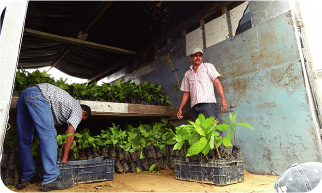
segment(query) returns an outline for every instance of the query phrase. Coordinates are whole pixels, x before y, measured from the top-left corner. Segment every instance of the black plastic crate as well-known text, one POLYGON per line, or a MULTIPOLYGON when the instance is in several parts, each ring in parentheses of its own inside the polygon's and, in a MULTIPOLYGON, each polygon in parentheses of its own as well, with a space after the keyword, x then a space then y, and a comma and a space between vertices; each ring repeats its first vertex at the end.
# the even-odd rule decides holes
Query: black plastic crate
POLYGON ((82 183, 101 182, 99 181, 113 180, 114 178, 114 171, 115 159, 110 159, 106 157, 100 156, 102 157, 97 157, 93 159, 76 161, 69 161, 67 164, 62 162, 58 162, 58 165, 60 169, 60 175, 62 179, 69 183, 73 182, 75 184, 82 183))
POLYGON ((206 161, 196 162, 197 161, 192 161, 188 158, 181 158, 176 159, 175 166, 175 177, 180 180, 195 181, 205 183, 209 183, 217 185, 226 185, 240 182, 244 180, 243 165, 243 161, 241 157, 237 159, 232 158, 228 160, 222 159, 210 159, 206 161))

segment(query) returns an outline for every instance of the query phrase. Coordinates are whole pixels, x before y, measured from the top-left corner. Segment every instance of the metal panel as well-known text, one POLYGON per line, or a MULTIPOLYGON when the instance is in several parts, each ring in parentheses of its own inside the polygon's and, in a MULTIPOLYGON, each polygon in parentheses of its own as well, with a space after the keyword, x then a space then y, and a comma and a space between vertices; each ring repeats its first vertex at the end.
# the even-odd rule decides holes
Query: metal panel
POLYGON ((215 19, 205 24, 205 31, 206 47, 209 47, 229 38, 229 33, 226 15, 222 15, 222 16, 215 19))
MULTIPOLYGON (((4 2, 8 3, 6 9, 5 15, 1 32, 0 37, 0 77, 2 77, 0 84, 0 136, 0 141, 1 145, 0 156, 2 159, 2 147, 6 131, 9 112, 14 82, 15 74, 16 69, 18 61, 23 30, 28 1, 17 1, 13 2, 4 2)), ((2 12, 2 8, 0 11, 2 12)))
POLYGON ((245 2, 233 9, 229 11, 231 20, 233 36, 235 36, 235 33, 239 24, 239 22, 242 18, 246 8, 247 8, 248 4, 248 0, 247 2, 245 2))
POLYGON ((191 54, 191 52, 194 48, 198 47, 202 49, 203 49, 203 41, 202 28, 198 28, 193 31, 187 34, 186 35, 186 54, 187 56, 191 54))
MULTIPOLYGON (((226 97, 230 106, 229 111, 233 113, 238 112, 238 121, 250 123, 256 130, 252 131, 241 128, 237 130, 238 143, 241 147, 244 157, 245 169, 251 172, 265 174, 279 174, 289 167, 295 162, 321 161, 321 156, 318 144, 319 138, 314 128, 312 120, 313 119, 308 100, 308 95, 303 75, 297 43, 290 11, 284 14, 259 25, 249 30, 238 36, 232 41, 225 41, 208 49, 204 52, 205 60, 212 62, 223 75, 221 79, 224 89, 226 97)), ((219 115, 228 118, 228 115, 226 113, 219 115)))
POLYGON ((250 1, 249 4, 251 14, 251 18, 253 26, 255 26, 262 23, 267 21, 284 13, 290 10, 290 5, 288 1, 250 1))

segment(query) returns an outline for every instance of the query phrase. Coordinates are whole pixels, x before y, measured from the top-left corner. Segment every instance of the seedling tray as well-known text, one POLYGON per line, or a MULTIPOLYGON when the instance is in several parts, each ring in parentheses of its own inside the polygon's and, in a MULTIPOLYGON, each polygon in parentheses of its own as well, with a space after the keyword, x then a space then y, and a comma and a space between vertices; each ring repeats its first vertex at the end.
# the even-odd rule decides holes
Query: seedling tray
POLYGON ((210 159, 206 161, 193 161, 188 158, 180 157, 175 160, 175 178, 179 180, 193 181, 218 185, 226 185, 240 182, 244 181, 243 164, 243 160, 240 158, 232 158, 228 160, 224 159, 210 159))
POLYGON ((101 182, 99 181, 113 180, 114 178, 114 171, 115 159, 110 159, 106 157, 100 156, 102 157, 97 157, 93 159, 76 161, 69 161, 67 164, 63 162, 59 162, 57 163, 60 169, 60 175, 63 180, 68 183, 73 183, 75 184, 82 183, 101 182))

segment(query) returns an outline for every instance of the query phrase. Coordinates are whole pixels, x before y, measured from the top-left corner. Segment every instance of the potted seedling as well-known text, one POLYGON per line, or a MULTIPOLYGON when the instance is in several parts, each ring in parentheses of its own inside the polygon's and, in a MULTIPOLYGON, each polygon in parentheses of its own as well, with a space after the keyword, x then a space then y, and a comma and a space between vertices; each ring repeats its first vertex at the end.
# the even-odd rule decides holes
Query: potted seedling
POLYGON ((237 125, 247 127, 251 129, 253 128, 247 123, 236 123, 236 114, 232 116, 229 112, 230 121, 233 123, 229 124, 225 119, 225 124, 218 125, 218 121, 213 117, 205 119, 204 115, 200 114, 195 122, 189 121, 189 124, 177 127, 175 137, 176 143, 173 149, 181 151, 181 157, 176 160, 176 179, 180 179, 194 181, 198 181, 206 183, 211 183, 221 185, 225 185, 243 180, 242 160, 241 156, 233 156, 230 150, 232 146, 232 137, 234 134, 235 142, 235 146, 237 146, 236 139, 236 134, 235 130, 237 125), (222 171, 227 173, 217 176, 216 178, 210 174, 214 172, 218 174, 218 172, 222 171), (189 148, 186 150, 181 150, 185 145, 189 148), (226 172, 227 169, 236 171, 232 171, 226 172), (200 171, 197 174, 195 170, 200 171), (225 134, 221 134, 224 132, 228 132, 225 134))

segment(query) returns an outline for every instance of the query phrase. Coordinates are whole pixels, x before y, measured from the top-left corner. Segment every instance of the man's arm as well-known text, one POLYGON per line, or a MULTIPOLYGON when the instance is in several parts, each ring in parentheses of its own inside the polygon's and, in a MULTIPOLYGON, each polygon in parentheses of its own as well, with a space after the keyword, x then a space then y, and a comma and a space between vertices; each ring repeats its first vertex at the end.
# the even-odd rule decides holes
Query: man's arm
POLYGON ((178 119, 182 119, 183 118, 182 114, 182 110, 183 108, 187 102, 190 96, 190 92, 184 92, 184 95, 183 93, 181 104, 178 110, 177 115, 178 119))
POLYGON ((214 83, 218 93, 220 96, 222 100, 221 101, 221 110, 225 111, 228 107, 228 105, 226 101, 226 97, 225 99, 223 88, 220 82, 218 76, 214 81, 214 83))
POLYGON ((68 159, 68 155, 74 139, 75 133, 74 127, 70 124, 68 127, 67 132, 66 130, 66 135, 70 133, 73 135, 68 136, 64 147, 64 154, 62 159, 62 163, 63 162, 67 163, 68 159))

